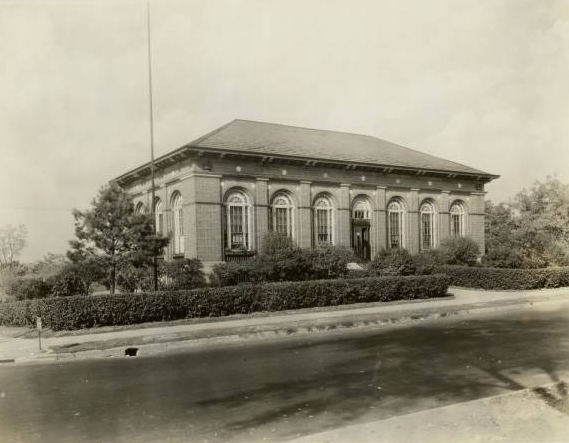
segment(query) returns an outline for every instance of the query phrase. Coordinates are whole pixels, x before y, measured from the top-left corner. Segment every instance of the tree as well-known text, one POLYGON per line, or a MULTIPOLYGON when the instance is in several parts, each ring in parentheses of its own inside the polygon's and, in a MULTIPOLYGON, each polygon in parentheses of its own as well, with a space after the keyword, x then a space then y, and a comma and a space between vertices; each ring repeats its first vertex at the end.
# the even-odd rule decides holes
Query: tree
POLYGON ((27 229, 25 225, 14 226, 12 225, 4 225, 0 230, 0 264, 10 266, 12 266, 26 245, 27 229))
POLYGON ((168 239, 155 235, 152 217, 148 214, 136 214, 131 197, 115 183, 111 184, 100 189, 98 195, 92 202, 92 209, 85 211, 74 210, 76 240, 69 241, 72 249, 67 255, 74 263, 90 263, 96 265, 106 273, 106 282, 112 295, 114 294, 117 281, 117 276, 123 268, 128 273, 131 267, 142 267, 151 263, 155 254, 159 254, 168 243, 168 239))
POLYGON ((66 257, 62 254, 47 253, 42 259, 36 261, 28 266, 29 272, 35 276, 46 279, 55 275, 59 274, 69 262, 66 257))
POLYGON ((484 264, 494 267, 505 268, 518 268, 522 267, 523 263, 515 233, 518 226, 518 222, 514 217, 514 212, 510 205, 503 203, 496 205, 489 201, 485 201, 485 254, 482 259, 484 264))
POLYGON ((548 176, 544 182, 536 181, 531 189, 521 191, 516 197, 513 208, 519 215, 515 234, 519 249, 523 259, 529 267, 561 266, 569 264, 569 185, 562 183, 557 179, 548 176))
POLYGON ((495 205, 490 202, 486 202, 486 220, 485 224, 486 246, 486 254, 483 259, 484 263, 498 267, 509 267, 536 268, 540 267, 569 265, 569 186, 550 176, 543 182, 536 181, 530 190, 523 189, 511 203, 495 205))

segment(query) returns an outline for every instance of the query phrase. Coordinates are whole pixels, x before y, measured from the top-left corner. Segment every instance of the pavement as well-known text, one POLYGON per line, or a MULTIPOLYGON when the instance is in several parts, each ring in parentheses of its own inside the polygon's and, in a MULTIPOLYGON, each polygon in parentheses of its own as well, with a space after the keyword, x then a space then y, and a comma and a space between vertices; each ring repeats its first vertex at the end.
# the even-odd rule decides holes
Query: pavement
MULTIPOLYGON (((176 324, 148 324, 125 328, 103 328, 81 331, 52 333, 42 339, 42 349, 40 350, 37 336, 27 331, 22 335, 6 334, 0 330, 0 368, 5 364, 35 363, 86 358, 125 358, 126 348, 137 348, 137 355, 151 355, 198 346, 222 345, 245 340, 265 340, 299 334, 318 334, 345 329, 383 327, 454 316, 466 316, 479 312, 505 309, 544 308, 549 304, 569 301, 569 288, 562 288, 526 291, 488 291, 450 287, 448 296, 436 299, 357 305, 230 317, 213 320, 184 321, 176 324)), ((373 441, 396 442, 451 442, 546 442, 569 441, 569 409, 567 403, 567 383, 559 379, 555 384, 396 417, 381 421, 350 426, 297 439, 297 443, 318 442, 369 442, 373 441)))

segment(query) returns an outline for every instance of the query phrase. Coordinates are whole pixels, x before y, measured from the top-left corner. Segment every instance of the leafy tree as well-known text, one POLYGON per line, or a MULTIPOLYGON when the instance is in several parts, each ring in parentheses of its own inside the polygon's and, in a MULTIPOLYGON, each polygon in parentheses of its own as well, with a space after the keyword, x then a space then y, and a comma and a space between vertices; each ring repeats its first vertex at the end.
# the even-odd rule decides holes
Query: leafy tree
POLYGON ((27 227, 24 225, 15 226, 11 225, 4 225, 0 230, 0 264, 5 265, 12 266, 23 250, 26 244, 27 231, 27 227))
POLYGON ((137 267, 142 267, 151 263, 155 254, 159 254, 168 242, 167 238, 155 236, 151 214, 136 214, 130 195, 116 184, 112 183, 101 188, 97 196, 93 201, 91 210, 84 211, 74 210, 76 240, 69 241, 72 249, 68 254, 69 258, 76 263, 90 263, 105 271, 107 284, 111 294, 114 294, 117 282, 117 277, 124 269, 125 275, 132 266, 137 267))
POLYGON ((485 254, 482 259, 484 265, 501 268, 518 268, 522 267, 522 257, 520 253, 515 234, 518 224, 514 216, 514 212, 510 205, 502 203, 496 205, 489 201, 485 201, 485 254))
POLYGON ((554 178, 549 177, 543 182, 538 181, 528 190, 523 190, 508 204, 495 205, 490 202, 486 202, 486 254, 483 259, 484 263, 492 266, 514 268, 518 267, 527 268, 533 268, 569 265, 569 185, 565 184, 554 178))
POLYGON ((560 266, 569 264, 569 186, 552 177, 547 177, 545 182, 536 181, 530 190, 524 190, 516 196, 513 208, 519 214, 518 221, 514 234, 521 256, 528 267, 560 266))
POLYGON ((48 253, 42 259, 35 262, 28 266, 29 273, 40 278, 46 279, 55 275, 59 274, 65 267, 69 262, 66 257, 62 254, 58 254, 48 253))

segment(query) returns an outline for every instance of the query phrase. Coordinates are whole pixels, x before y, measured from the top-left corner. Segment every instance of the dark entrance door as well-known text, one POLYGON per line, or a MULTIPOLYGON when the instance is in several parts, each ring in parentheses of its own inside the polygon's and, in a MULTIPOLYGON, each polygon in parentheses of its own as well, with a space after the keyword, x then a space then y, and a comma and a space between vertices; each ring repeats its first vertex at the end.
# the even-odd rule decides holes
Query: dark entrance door
POLYGON ((352 247, 356 255, 360 258, 364 260, 370 260, 371 258, 370 243, 369 238, 370 226, 369 222, 361 220, 353 220, 352 227, 352 247))

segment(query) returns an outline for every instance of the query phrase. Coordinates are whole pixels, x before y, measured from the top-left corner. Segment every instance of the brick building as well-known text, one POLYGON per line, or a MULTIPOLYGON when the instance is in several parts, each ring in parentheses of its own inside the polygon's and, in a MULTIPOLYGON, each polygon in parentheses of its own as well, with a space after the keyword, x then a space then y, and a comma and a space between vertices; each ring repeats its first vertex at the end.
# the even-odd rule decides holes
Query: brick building
MULTIPOLYGON (((403 247, 414 253, 436 247, 442 239, 451 236, 468 236, 475 240, 484 251, 484 184, 498 177, 463 165, 429 155, 369 136, 318 130, 241 120, 234 121, 174 151, 155 160, 155 209, 157 230, 172 237, 165 258, 198 257, 206 266, 219 261, 240 260, 255 253, 261 246, 264 234, 270 230, 286 233, 302 248, 312 248, 327 244, 351 246, 362 259, 371 259, 382 248, 403 247)), ((133 195, 137 211, 151 211, 151 164, 147 163, 114 179, 118 184, 133 195)))

